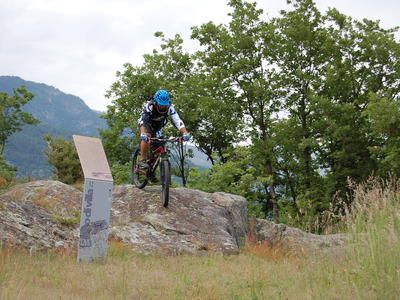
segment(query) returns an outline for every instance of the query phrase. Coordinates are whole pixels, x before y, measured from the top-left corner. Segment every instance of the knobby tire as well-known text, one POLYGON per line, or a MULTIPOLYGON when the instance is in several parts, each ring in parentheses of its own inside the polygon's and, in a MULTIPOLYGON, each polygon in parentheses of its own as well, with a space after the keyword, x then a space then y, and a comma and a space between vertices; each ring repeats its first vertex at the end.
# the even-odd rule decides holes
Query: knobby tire
POLYGON ((169 197, 169 190, 171 178, 170 173, 170 163, 168 160, 164 160, 161 162, 160 169, 160 177, 162 186, 161 199, 164 207, 168 207, 169 197))
POLYGON ((138 173, 134 171, 136 171, 138 167, 137 166, 138 161, 140 161, 141 157, 140 148, 137 148, 132 157, 131 172, 131 176, 132 182, 137 188, 142 189, 147 185, 148 181, 147 176, 138 173))

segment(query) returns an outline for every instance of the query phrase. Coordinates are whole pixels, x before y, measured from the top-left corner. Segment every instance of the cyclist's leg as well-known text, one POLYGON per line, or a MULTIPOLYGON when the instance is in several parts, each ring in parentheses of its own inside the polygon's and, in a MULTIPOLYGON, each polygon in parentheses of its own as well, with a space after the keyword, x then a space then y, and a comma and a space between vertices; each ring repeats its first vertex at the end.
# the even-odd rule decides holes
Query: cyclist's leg
MULTIPOLYGON (((149 143, 147 143, 143 141, 142 140, 140 144, 141 156, 141 160, 144 162, 146 162, 148 158, 147 156, 149 147, 149 143)), ((146 126, 143 124, 141 125, 140 126, 140 131, 141 133, 145 133, 150 137, 154 136, 153 135, 152 129, 148 127, 150 126, 146 126)))
POLYGON ((146 161, 147 159, 147 155, 149 144, 143 141, 142 140, 140 145, 141 153, 141 159, 142 161, 146 161))

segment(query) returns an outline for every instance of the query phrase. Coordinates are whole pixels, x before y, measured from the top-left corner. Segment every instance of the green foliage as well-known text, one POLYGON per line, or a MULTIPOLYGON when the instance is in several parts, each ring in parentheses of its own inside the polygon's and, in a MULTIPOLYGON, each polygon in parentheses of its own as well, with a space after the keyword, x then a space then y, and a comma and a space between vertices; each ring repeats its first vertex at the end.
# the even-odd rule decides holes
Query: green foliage
POLYGON ((213 192, 209 185, 210 177, 210 170, 200 170, 197 168, 191 168, 189 172, 188 182, 188 186, 189 188, 198 189, 207 192, 213 192))
POLYGON ((111 171, 113 176, 114 184, 120 185, 121 184, 126 184, 131 182, 131 164, 132 163, 128 162, 124 164, 122 164, 114 163, 111 168, 111 171))
POLYGON ((124 130, 123 126, 118 125, 114 124, 107 129, 100 130, 100 134, 102 141, 103 146, 107 154, 107 159, 111 162, 118 164, 124 164, 129 162, 134 149, 133 140, 131 136, 127 135, 122 135, 124 130))
MULTIPOLYGON (((163 38, 162 34, 158 33, 155 35, 162 38, 161 53, 154 50, 153 55, 144 55, 145 64, 141 67, 135 67, 128 63, 124 65, 124 71, 117 71, 117 81, 113 83, 106 96, 112 100, 112 104, 108 108, 107 113, 103 116, 106 120, 109 128, 101 132, 103 143, 107 156, 112 164, 116 163, 123 164, 129 161, 131 155, 134 148, 132 142, 138 145, 138 139, 133 140, 132 135, 138 137, 139 130, 137 122, 140 116, 144 103, 161 87, 169 90, 175 95, 176 90, 174 78, 177 79, 185 77, 190 71, 190 63, 186 54, 182 53, 182 40, 178 34, 175 39, 167 40, 163 38), (169 74, 162 78, 161 74, 169 74), (126 134, 127 130, 132 133, 126 134)), ((179 100, 174 98, 174 103, 179 107, 179 100)))
MULTIPOLYGON (((144 55, 144 64, 139 68, 125 63, 123 72, 117 72, 117 81, 113 83, 107 95, 112 101, 113 105, 109 106, 105 117, 110 129, 101 133, 107 155, 111 158, 111 162, 126 163, 129 158, 128 150, 129 141, 127 136, 123 134, 128 127, 134 136, 138 136, 137 120, 144 104, 155 91, 160 88, 168 89, 172 94, 173 102, 188 129, 196 139, 197 145, 213 161, 214 152, 219 155, 233 143, 238 137, 241 116, 241 112, 232 103, 233 91, 214 78, 205 75, 198 55, 190 55, 182 50, 183 39, 177 34, 173 39, 165 39, 162 33, 156 33, 157 37, 161 38, 161 50, 154 50, 152 54, 144 55)), ((172 131, 167 129, 166 135, 176 135, 176 131, 172 131)))
POLYGON ((45 152, 48 158, 49 163, 56 169, 54 174, 57 179, 67 184, 71 184, 83 179, 83 174, 77 152, 74 143, 65 139, 61 137, 53 137, 49 135, 45 135, 45 139, 48 144, 48 148, 45 152))
POLYGON ((5 144, 9 136, 16 132, 21 130, 22 125, 27 124, 38 124, 38 121, 30 114, 21 110, 22 106, 31 101, 34 95, 27 90, 24 86, 14 89, 14 95, 10 96, 4 92, 0 92, 0 154, 3 154, 5 144))
POLYGON ((3 154, 6 142, 11 135, 16 132, 21 130, 21 127, 25 124, 30 124, 34 125, 39 123, 32 115, 21 110, 22 106, 31 101, 34 95, 28 91, 24 86, 14 89, 14 95, 10 96, 4 92, 0 92, 0 177, 2 182, 0 185, 4 185, 15 177, 16 169, 8 164, 4 159, 3 154))
POLYGON ((231 0, 228 4, 231 9, 229 24, 216 24, 209 22, 192 28, 192 38, 200 43, 201 49, 192 55, 183 51, 183 41, 178 34, 172 39, 165 39, 162 33, 155 34, 161 39, 160 49, 144 56, 146 62, 138 68, 126 63, 124 71, 117 73, 118 81, 112 85, 108 95, 113 100, 106 117, 113 131, 109 135, 108 151, 115 153, 113 161, 123 164, 127 161, 116 157, 127 157, 128 141, 123 133, 126 127, 136 130, 134 123, 146 98, 160 86, 173 91, 175 102, 194 137, 196 144, 214 164, 209 171, 190 170, 189 186, 208 191, 223 191, 244 195, 248 200, 251 213, 268 217, 272 216, 274 220, 291 223, 313 231, 322 231, 325 216, 333 211, 342 213, 352 200, 343 196, 353 192, 348 187, 348 178, 360 183, 373 173, 384 177, 391 173, 399 175, 400 137, 399 81, 400 44, 395 37, 396 29, 382 29, 378 22, 365 19, 361 21, 354 20, 333 9, 321 14, 312 0, 300 0, 288 1, 289 8, 268 21, 256 4, 241 0, 231 0), (243 139, 252 144, 246 149, 237 145, 243 139), (340 198, 348 200, 348 204, 335 200, 340 198))
POLYGON ((265 189, 266 185, 264 181, 264 177, 257 176, 257 169, 251 158, 251 151, 249 147, 237 147, 234 151, 223 154, 229 160, 225 163, 215 163, 210 170, 201 171, 197 169, 191 169, 189 174, 188 187, 202 190, 208 192, 216 192, 221 191, 244 196, 248 201, 249 215, 259 217, 265 217, 268 212, 266 208, 270 204, 265 193, 265 189))
POLYGON ((8 164, 4 159, 2 155, 0 155, 0 188, 1 188, 5 186, 11 182, 14 179, 16 171, 16 168, 13 167, 8 164))
POLYGON ((79 211, 75 211, 73 214, 73 216, 67 216, 55 214, 52 217, 53 219, 59 223, 64 226, 74 227, 75 225, 79 224, 80 220, 80 213, 79 211))
POLYGON ((374 143, 368 146, 371 156, 378 165, 379 175, 384 176, 389 173, 393 175, 400 176, 400 104, 393 99, 379 96, 375 94, 371 94, 368 106, 362 114, 367 117, 371 126, 371 130, 370 135, 374 143))

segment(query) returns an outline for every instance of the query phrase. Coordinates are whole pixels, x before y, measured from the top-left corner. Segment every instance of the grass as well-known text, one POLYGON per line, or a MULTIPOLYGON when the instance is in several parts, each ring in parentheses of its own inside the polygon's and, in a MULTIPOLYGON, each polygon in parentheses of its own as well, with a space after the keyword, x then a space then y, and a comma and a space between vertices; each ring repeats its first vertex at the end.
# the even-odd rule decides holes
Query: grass
POLYGON ((66 226, 70 226, 72 227, 80 223, 81 216, 81 212, 77 210, 73 209, 71 209, 68 211, 68 215, 64 215, 56 213, 53 213, 52 218, 56 221, 62 225, 66 226))
MULTIPOLYGON (((215 255, 200 257, 183 256, 175 257, 143 256, 119 249, 110 248, 109 257, 105 263, 77 264, 74 257, 51 253, 30 256, 24 253, 14 253, 3 251, 0 257, 0 297, 6 299, 52 299, 56 298, 75 299, 216 299, 314 299, 324 295, 336 295, 335 287, 341 283, 345 285, 341 272, 333 267, 337 262, 332 263, 298 259, 285 258, 274 260, 250 253, 244 253, 238 256, 221 256, 215 255)), ((351 285, 346 285, 351 289, 351 285)))
POLYGON ((53 214, 52 218, 59 223, 64 226, 69 226, 73 227, 74 226, 80 222, 80 215, 78 214, 74 214, 74 216, 72 217, 65 216, 57 214, 53 214))
POLYGON ((201 257, 185 256, 168 257, 139 255, 132 252, 123 244, 116 241, 110 243, 108 257, 105 262, 87 263, 76 263, 76 255, 72 253, 38 253, 31 255, 22 251, 15 251, 5 248, 0 251, 0 299, 195 299, 400 299, 400 190, 398 184, 374 181, 356 188, 354 205, 347 215, 346 224, 353 238, 346 251, 330 255, 305 257, 289 255, 278 248, 271 249, 266 245, 250 244, 237 256, 210 255, 201 257))

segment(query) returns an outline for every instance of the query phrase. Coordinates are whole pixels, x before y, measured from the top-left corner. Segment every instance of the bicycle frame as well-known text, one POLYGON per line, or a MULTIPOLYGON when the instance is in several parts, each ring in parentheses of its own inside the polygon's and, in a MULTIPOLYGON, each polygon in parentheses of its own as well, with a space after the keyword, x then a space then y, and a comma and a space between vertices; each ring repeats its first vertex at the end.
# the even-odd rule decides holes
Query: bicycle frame
POLYGON ((164 156, 168 155, 167 152, 165 145, 164 146, 160 146, 154 149, 155 150, 149 150, 151 151, 150 158, 149 163, 150 161, 150 169, 151 173, 154 173, 164 156))
POLYGON ((168 143, 174 143, 176 142, 180 144, 180 150, 184 149, 183 148, 182 138, 172 137, 168 139, 160 138, 151 138, 149 141, 150 146, 149 153, 150 154, 147 161, 149 168, 141 169, 138 165, 138 161, 141 160, 141 150, 140 146, 137 148, 132 157, 132 181, 139 189, 143 189, 149 182, 158 181, 155 177, 157 167, 160 166, 160 170, 161 198, 164 208, 168 207, 169 197, 169 190, 171 183, 171 164, 169 159, 170 157, 168 149, 168 143), (162 142, 159 144, 155 142, 162 142), (141 179, 140 176, 144 176, 141 179))
POLYGON ((177 142, 181 143, 181 138, 178 138, 172 137, 168 139, 152 138, 150 139, 150 157, 149 161, 150 165, 150 172, 154 174, 158 166, 162 160, 169 160, 169 155, 167 143, 170 142, 177 142), (156 146, 153 150, 152 148, 151 143, 156 141, 161 142, 165 142, 165 144, 160 146, 156 146))

